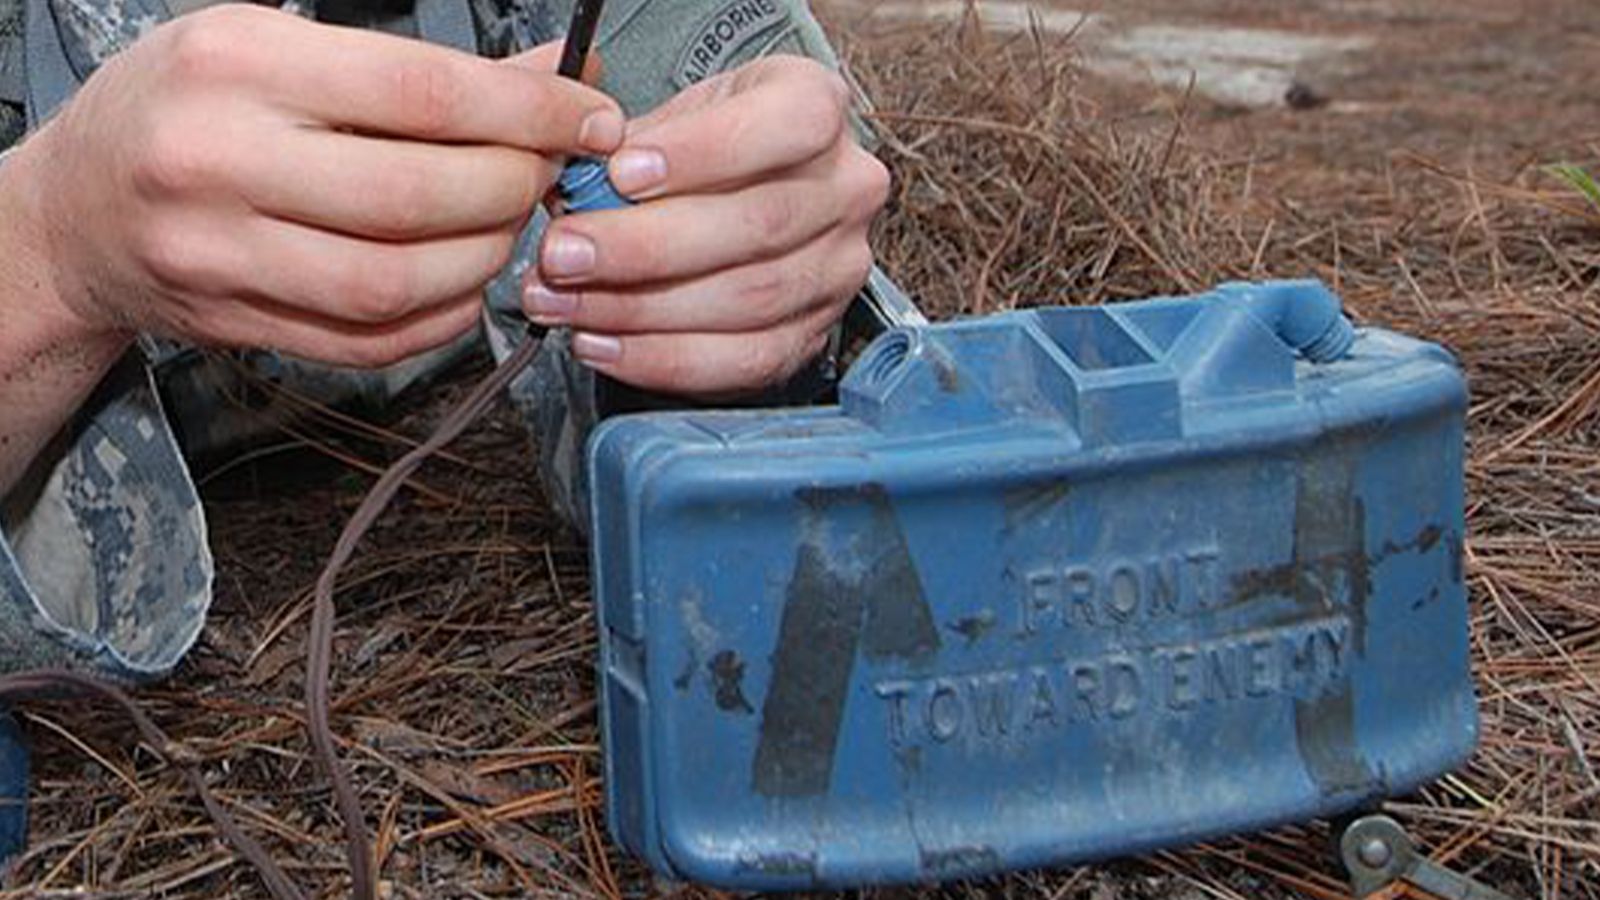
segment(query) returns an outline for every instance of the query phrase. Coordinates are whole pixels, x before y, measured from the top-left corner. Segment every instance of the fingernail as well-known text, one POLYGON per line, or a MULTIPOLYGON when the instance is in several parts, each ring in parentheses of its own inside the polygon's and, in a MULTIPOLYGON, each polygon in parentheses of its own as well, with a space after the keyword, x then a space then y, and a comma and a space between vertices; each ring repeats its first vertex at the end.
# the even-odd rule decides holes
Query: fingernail
POLYGON ((558 324, 568 319, 578 306, 578 296, 574 293, 554 291, 539 281, 528 284, 524 292, 524 308, 530 318, 542 324, 558 324))
POLYGON ((660 151, 645 149, 629 149, 619 152, 610 158, 609 167, 612 182, 619 192, 631 197, 637 197, 658 186, 665 181, 667 174, 667 161, 660 151))
POLYGON ((623 140, 625 125, 622 115, 616 110, 607 108, 593 112, 586 117, 580 127, 578 138, 581 146, 596 153, 609 153, 623 140))
POLYGON ((571 342, 572 353, 581 361, 593 365, 602 365, 616 362, 622 356, 622 345, 620 340, 613 336, 596 334, 585 332, 577 332, 572 335, 571 342))
POLYGON ((560 278, 571 278, 585 275, 594 268, 596 255, 594 243, 583 236, 569 233, 554 234, 547 240, 540 256, 539 269, 545 275, 560 278))

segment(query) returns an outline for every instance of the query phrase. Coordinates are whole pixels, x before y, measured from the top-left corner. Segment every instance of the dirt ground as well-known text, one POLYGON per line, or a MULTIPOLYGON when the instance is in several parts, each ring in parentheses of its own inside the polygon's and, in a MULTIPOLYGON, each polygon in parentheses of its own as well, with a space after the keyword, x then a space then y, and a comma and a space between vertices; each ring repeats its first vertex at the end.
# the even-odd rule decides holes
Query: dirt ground
MULTIPOLYGON (((1486 721, 1483 749, 1466 770, 1391 806, 1437 858, 1527 900, 1600 897, 1600 784, 1591 765, 1600 737, 1600 220, 1539 167, 1565 159, 1600 168, 1600 7, 1590 0, 1515 3, 1491 0, 1133 0, 1074 10, 1099 16, 1095 31, 1072 36, 946 23, 944 12, 873 14, 868 0, 823 8, 857 80, 871 92, 898 190, 880 233, 885 263, 938 315, 1178 292, 1232 277, 1323 277, 1358 318, 1438 339, 1459 353, 1473 386, 1468 549, 1476 668, 1486 721), (1186 76, 1174 79, 1160 46, 1225 45, 1215 30, 1255 30, 1241 39, 1270 71, 1243 81, 1294 87, 1294 100, 1237 102, 1186 76), (1339 49, 1283 64, 1284 35, 1340 39, 1339 49), (1027 240, 1043 206, 1068 219, 1055 244, 1027 240), (964 180, 970 190, 1010 191, 990 208, 950 201, 964 180), (1095 199, 1040 166, 1071 165, 1105 194, 1095 199), (984 185, 969 176, 978 159, 1000 173, 984 185)), ((709 891, 659 884, 608 844, 600 817, 593 672, 594 634, 584 543, 553 521, 532 481, 532 455, 519 425, 502 409, 417 478, 347 575, 338 634, 336 720, 375 829, 386 889, 394 897, 577 896, 713 896, 709 891)), ((341 896, 344 868, 336 820, 301 733, 300 679, 310 583, 375 467, 395 457, 483 372, 481 365, 441 386, 410 416, 378 428, 315 408, 277 444, 202 472, 220 578, 210 628, 176 677, 139 695, 156 720, 198 754, 235 815, 320 896, 341 896)), ((99 712, 59 703, 24 713, 39 758, 34 844, 0 896, 264 897, 251 871, 217 840, 182 781, 146 751, 129 750, 123 725, 99 712)), ((1318 823, 1135 860, 944 887, 866 892, 870 897, 1046 897, 1067 900, 1334 900, 1348 895, 1326 850, 1326 825, 1318 823)))

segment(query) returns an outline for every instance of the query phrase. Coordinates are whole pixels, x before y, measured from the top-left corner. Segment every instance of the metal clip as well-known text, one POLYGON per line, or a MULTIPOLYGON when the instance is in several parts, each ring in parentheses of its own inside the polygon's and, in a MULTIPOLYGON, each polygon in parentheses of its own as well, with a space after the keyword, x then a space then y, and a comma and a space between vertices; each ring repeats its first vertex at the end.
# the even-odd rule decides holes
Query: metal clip
POLYGON ((1356 820, 1346 827, 1339 839, 1340 855, 1349 877, 1353 894, 1358 900, 1513 900, 1509 896, 1449 870, 1419 854, 1411 838, 1397 822, 1385 815, 1369 815, 1356 820))

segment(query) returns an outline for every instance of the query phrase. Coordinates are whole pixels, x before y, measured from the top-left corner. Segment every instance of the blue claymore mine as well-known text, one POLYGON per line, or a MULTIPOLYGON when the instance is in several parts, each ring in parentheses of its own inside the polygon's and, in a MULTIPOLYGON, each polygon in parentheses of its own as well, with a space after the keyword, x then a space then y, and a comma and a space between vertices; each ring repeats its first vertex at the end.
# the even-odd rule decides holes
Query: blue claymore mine
POLYGON ((1352 329, 1329 291, 1313 282, 1275 282, 1105 307, 1050 308, 887 331, 869 346, 842 381, 837 406, 625 415, 603 423, 589 443, 593 559, 599 614, 608 819, 615 838, 666 875, 744 890, 932 881, 1115 856, 1350 811, 1417 787, 1462 762, 1477 739, 1462 567, 1464 379, 1441 347, 1377 328, 1352 329))

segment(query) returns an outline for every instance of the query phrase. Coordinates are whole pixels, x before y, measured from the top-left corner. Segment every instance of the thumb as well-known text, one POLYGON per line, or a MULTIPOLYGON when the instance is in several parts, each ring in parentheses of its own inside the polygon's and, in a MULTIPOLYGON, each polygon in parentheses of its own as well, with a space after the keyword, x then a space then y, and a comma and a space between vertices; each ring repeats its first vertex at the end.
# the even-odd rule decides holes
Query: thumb
MULTIPOLYGON (((559 65, 562 53, 564 41, 556 40, 505 58, 500 64, 522 68, 548 74, 555 72, 559 65)), ((587 58, 582 77, 583 82, 592 85, 598 81, 602 69, 598 53, 592 51, 587 58)))

